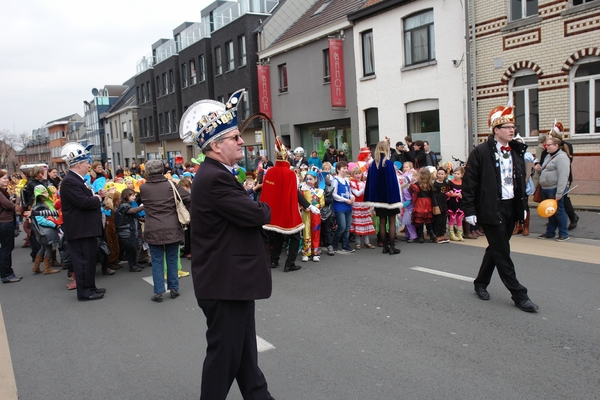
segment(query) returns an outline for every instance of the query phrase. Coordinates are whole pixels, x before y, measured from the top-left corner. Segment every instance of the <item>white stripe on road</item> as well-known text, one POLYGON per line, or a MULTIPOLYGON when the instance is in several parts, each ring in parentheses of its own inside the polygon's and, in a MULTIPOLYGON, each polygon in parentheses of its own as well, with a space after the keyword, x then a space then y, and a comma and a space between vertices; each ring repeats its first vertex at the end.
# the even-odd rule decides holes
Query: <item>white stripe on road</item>
POLYGON ((3 361, 0 365, 0 398, 8 400, 16 400, 19 398, 17 389, 13 366, 10 354, 10 350, 5 327, 4 320, 1 307, 0 308, 0 357, 3 361))
MULTIPOLYGON (((257 335, 256 337, 257 339, 257 349, 259 353, 265 352, 276 348, 275 347, 274 345, 268 342, 257 335)), ((154 285, 152 276, 148 276, 148 277, 141 278, 148 283, 153 286, 154 285)), ((165 293, 167 290, 167 286, 165 282, 165 293)))
POLYGON ((474 278, 459 275, 435 270, 417 266, 410 269, 414 270, 432 274, 446 277, 469 282, 473 282, 474 278))

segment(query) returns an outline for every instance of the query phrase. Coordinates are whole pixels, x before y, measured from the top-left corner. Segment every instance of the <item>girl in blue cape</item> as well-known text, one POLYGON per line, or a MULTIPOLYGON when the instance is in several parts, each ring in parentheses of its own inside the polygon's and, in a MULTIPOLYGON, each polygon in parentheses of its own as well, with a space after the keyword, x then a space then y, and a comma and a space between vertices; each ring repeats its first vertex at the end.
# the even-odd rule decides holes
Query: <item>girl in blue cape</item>
POLYGON ((383 243, 383 254, 388 253, 391 255, 400 253, 400 249, 395 249, 396 229, 396 216, 402 207, 400 189, 393 163, 388 158, 389 150, 389 144, 385 141, 380 141, 377 145, 374 154, 374 160, 369 167, 365 190, 364 201, 375 207, 375 213, 379 218, 380 224, 378 240, 383 243), (386 236, 386 225, 389 225, 389 234, 386 236))

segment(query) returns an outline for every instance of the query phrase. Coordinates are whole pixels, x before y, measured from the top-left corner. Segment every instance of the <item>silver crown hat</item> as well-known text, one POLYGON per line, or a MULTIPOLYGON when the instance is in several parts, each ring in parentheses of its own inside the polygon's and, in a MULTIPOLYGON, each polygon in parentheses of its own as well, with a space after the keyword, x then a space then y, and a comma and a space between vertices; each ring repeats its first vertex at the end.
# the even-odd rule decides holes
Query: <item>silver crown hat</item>
POLYGON ((243 95, 246 93, 246 89, 240 89, 232 94, 226 104, 210 99, 200 100, 189 107, 183 115, 180 124, 180 138, 186 143, 191 143, 196 142, 200 149, 204 149, 208 144, 226 133, 238 128, 238 107, 243 99, 243 95))

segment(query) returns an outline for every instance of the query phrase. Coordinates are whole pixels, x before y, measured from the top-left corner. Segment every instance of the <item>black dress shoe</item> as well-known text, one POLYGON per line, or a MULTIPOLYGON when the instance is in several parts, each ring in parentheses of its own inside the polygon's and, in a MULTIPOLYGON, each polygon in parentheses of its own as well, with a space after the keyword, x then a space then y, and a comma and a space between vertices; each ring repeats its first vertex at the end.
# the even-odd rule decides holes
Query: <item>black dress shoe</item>
POLYGON ((106 291, 106 289, 104 288, 96 288, 96 293, 105 293, 106 291))
POLYGON ((86 298, 78 299, 81 301, 85 301, 98 300, 103 298, 104 297, 104 293, 99 293, 97 292, 93 294, 86 298))
POLYGON ((279 266, 278 262, 272 262, 271 264, 271 268, 277 268, 279 266))
POLYGON ((485 288, 481 287, 475 287, 475 292, 480 300, 489 300, 490 298, 490 296, 488 292, 485 288))
POLYGON ((539 307, 530 300, 526 299, 518 302, 515 302, 515 305, 520 309, 526 312, 535 312, 539 310, 539 307))
POLYGON ((284 268, 284 272, 290 272, 295 271, 301 269, 301 266, 300 266, 293 264, 295 265, 287 266, 284 268))
POLYGON ((576 214, 573 220, 568 227, 568 230, 572 230, 576 228, 578 224, 579 218, 578 214, 577 216, 576 214))

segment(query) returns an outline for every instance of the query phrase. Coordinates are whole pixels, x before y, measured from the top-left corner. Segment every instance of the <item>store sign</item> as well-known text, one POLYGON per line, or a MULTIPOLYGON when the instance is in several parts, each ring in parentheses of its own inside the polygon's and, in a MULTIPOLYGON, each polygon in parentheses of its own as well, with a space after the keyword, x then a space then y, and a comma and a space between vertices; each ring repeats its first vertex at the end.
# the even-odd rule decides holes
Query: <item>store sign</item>
POLYGON ((330 81, 331 101, 332 107, 346 107, 345 98, 344 68, 343 57, 343 41, 340 39, 329 39, 329 47, 330 81))
POLYGON ((267 65, 257 65, 258 82, 258 86, 259 110, 263 113, 272 118, 271 100, 270 79, 270 67, 267 65))

